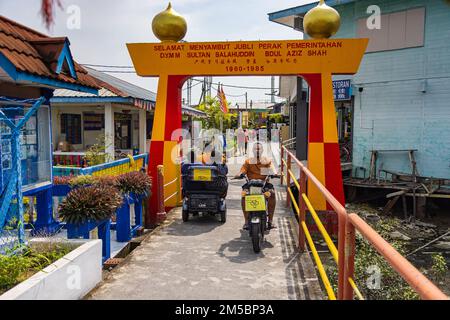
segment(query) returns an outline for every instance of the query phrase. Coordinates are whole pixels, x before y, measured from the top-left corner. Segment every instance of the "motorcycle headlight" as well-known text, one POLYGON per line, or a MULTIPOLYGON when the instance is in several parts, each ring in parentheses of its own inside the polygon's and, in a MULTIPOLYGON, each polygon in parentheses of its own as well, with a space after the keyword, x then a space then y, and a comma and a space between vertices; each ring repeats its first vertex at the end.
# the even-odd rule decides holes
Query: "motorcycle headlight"
POLYGON ((271 192, 270 191, 266 191, 264 194, 264 195, 266 198, 270 198, 271 194, 271 192))

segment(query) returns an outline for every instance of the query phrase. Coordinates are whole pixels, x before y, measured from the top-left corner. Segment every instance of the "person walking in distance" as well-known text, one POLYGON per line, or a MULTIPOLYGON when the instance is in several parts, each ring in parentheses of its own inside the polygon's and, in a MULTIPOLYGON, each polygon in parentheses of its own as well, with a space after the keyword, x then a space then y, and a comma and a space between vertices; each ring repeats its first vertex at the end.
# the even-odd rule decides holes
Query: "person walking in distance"
POLYGON ((248 146, 249 137, 247 129, 244 129, 244 137, 245 143, 244 150, 244 154, 247 154, 248 146))
POLYGON ((239 155, 241 155, 245 154, 244 150, 245 144, 245 133, 243 129, 241 128, 239 128, 237 132, 237 139, 238 149, 239 155))

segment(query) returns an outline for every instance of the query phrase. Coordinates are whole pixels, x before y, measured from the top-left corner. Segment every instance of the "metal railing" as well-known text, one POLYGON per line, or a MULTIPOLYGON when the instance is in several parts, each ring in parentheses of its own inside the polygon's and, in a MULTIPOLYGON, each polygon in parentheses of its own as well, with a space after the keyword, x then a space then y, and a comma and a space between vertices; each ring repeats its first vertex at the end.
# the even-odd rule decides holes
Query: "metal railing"
POLYGON ((181 200, 181 176, 179 175, 171 181, 164 183, 164 165, 157 165, 157 192, 158 206, 158 210, 157 215, 159 223, 160 222, 165 219, 166 213, 165 208, 168 201, 176 196, 176 205, 180 204, 181 200), (175 184, 176 191, 167 197, 165 197, 165 189, 175 184))
POLYGON ((281 146, 281 162, 282 182, 286 177, 286 206, 293 205, 298 216, 299 224, 299 249, 304 252, 307 241, 318 269, 320 277, 330 300, 335 300, 336 296, 324 268, 305 221, 307 210, 311 215, 326 243, 338 267, 338 287, 337 300, 352 300, 355 294, 359 299, 364 299, 354 281, 355 235, 356 230, 362 235, 403 279, 424 299, 448 300, 447 296, 429 280, 362 219, 356 213, 348 213, 345 208, 339 202, 311 172, 311 171, 284 146, 281 146), (337 248, 321 222, 306 193, 306 184, 307 180, 314 184, 338 216, 338 244, 337 248), (296 200, 290 188, 291 180, 300 191, 296 200), (295 177, 291 168, 292 163, 299 167, 299 178, 295 177))
POLYGON ((296 138, 294 137, 295 138, 288 139, 281 142, 281 145, 290 149, 293 149, 293 146, 296 145, 296 138))

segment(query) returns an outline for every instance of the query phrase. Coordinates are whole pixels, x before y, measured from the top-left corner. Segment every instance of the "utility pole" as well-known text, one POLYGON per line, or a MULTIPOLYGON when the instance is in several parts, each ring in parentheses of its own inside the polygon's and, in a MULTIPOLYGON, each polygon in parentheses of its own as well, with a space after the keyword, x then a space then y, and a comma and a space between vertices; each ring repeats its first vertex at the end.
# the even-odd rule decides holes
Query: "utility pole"
POLYGON ((245 105, 247 120, 247 124, 248 126, 249 119, 250 117, 248 111, 248 95, 246 91, 245 93, 245 105))
POLYGON ((212 82, 213 78, 211 76, 209 77, 205 77, 206 86, 206 90, 209 97, 210 96, 212 95, 212 82))
POLYGON ((276 94, 275 87, 275 76, 271 76, 271 103, 275 103, 275 92, 276 94))
POLYGON ((242 127, 242 115, 240 109, 240 107, 238 103, 235 104, 235 105, 237 108, 237 116, 238 128, 242 127))
POLYGON ((192 78, 189 78, 187 81, 187 105, 190 106, 192 105, 192 82, 193 82, 192 78))
POLYGON ((203 81, 203 89, 202 87, 203 93, 203 101, 204 105, 206 105, 206 101, 207 87, 206 76, 203 81))
POLYGON ((245 94, 245 102, 246 112, 248 108, 248 96, 246 91, 245 94))
POLYGON ((202 88, 202 92, 199 100, 199 104, 201 104, 203 102, 204 105, 206 105, 206 78, 203 79, 202 88))

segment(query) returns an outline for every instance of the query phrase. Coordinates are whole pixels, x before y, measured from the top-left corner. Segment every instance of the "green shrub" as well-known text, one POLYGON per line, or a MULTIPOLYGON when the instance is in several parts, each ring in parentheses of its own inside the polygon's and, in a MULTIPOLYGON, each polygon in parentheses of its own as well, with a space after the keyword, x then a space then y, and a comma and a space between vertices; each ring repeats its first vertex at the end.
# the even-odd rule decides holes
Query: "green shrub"
POLYGON ((92 185, 95 181, 95 177, 94 177, 91 175, 78 175, 80 176, 76 176, 69 180, 69 185, 73 187, 76 186, 81 186, 92 185))
POLYGON ((117 177, 113 176, 101 176, 83 175, 75 176, 72 175, 68 176, 55 176, 53 179, 53 185, 69 185, 73 187, 78 186, 99 185, 116 186, 117 182, 117 177))
MULTIPOLYGON (((355 283, 365 299, 370 300, 411 300, 420 299, 417 294, 376 250, 373 246, 357 232, 355 244, 356 245, 355 264, 355 283), (379 288, 374 288, 371 280, 375 279, 377 270, 380 272, 379 288)), ((392 239, 389 234, 394 230, 398 222, 393 220, 389 221, 390 220, 380 220, 377 224, 372 226, 375 230, 397 250, 400 254, 405 255, 405 242, 392 239)), ((338 274, 335 265, 327 267, 327 272, 334 289, 337 293, 337 284, 338 274)))
POLYGON ((432 265, 431 270, 433 278, 437 281, 442 281, 445 277, 446 274, 448 270, 448 268, 445 257, 440 253, 435 253, 433 254, 432 255, 432 265))
POLYGON ((280 123, 284 122, 284 118, 283 114, 279 113, 274 113, 276 114, 269 114, 267 117, 268 121, 272 122, 273 123, 280 123))
POLYGON ((67 223, 78 224, 85 223, 90 220, 99 221, 110 218, 115 213, 116 209, 120 207, 122 203, 122 196, 116 188, 110 186, 100 185, 94 185, 92 186, 75 188, 69 193, 64 201, 60 204, 59 209, 61 219, 67 223))
POLYGON ((18 284, 62 257, 71 251, 71 247, 61 244, 46 245, 45 250, 39 250, 39 248, 29 247, 25 247, 17 254, 10 252, 0 256, 0 294, 10 289, 18 284))
POLYGON ((108 142, 113 140, 111 139, 107 139, 107 138, 104 134, 100 134, 96 139, 96 143, 90 147, 88 149, 85 156, 85 160, 86 160, 89 166, 93 166, 101 164, 114 159, 107 159, 109 158, 107 154, 106 153, 106 148, 113 143, 108 142))

